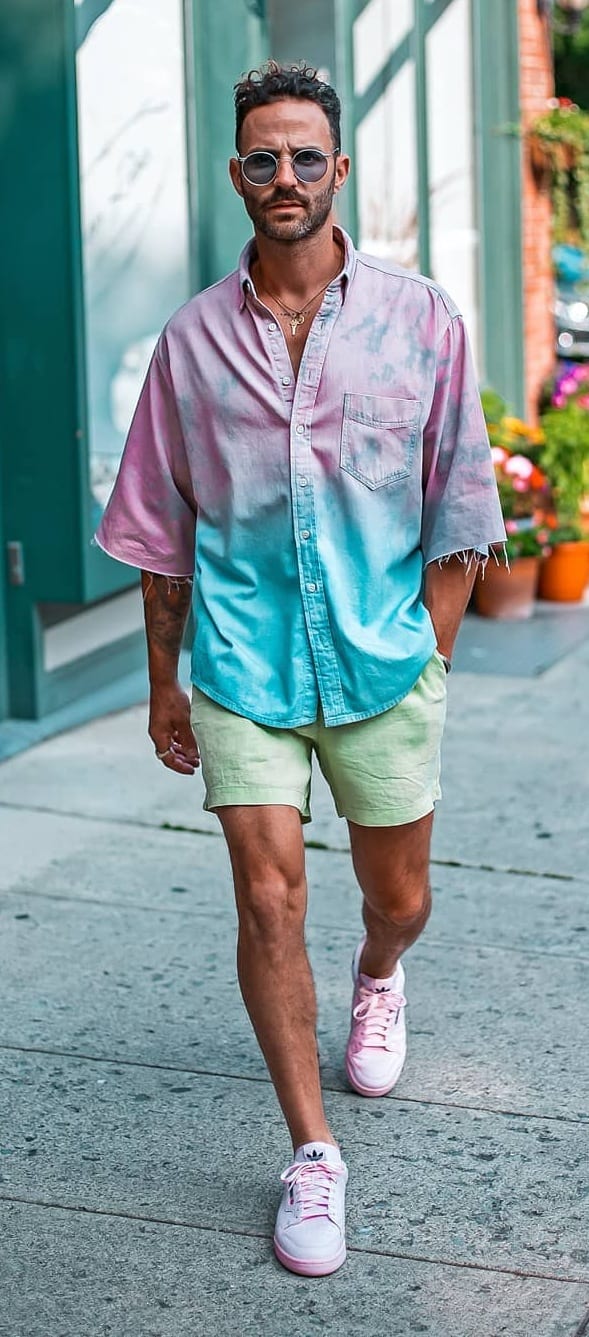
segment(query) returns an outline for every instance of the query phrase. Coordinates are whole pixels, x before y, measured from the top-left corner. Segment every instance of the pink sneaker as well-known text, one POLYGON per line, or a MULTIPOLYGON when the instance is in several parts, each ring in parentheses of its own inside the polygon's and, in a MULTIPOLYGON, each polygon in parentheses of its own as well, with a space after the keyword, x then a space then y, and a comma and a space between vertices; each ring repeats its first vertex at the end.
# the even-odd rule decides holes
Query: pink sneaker
POLYGON ((338 1148, 330 1144, 316 1142, 305 1144, 296 1150, 294 1162, 280 1176, 285 1186, 277 1217, 274 1239, 274 1250, 279 1261, 289 1270, 304 1276, 319 1276, 334 1272, 344 1263, 346 1256, 345 1231, 345 1190, 348 1174, 338 1148))
POLYGON ((406 1032, 404 1014, 406 1000, 404 995, 405 977, 400 961, 393 976, 388 979, 374 979, 359 973, 359 963, 365 939, 363 939, 356 950, 352 966, 354 985, 351 1026, 345 1060, 346 1072, 351 1085, 360 1095, 376 1097, 387 1094, 395 1085, 401 1073, 406 1058, 406 1032))

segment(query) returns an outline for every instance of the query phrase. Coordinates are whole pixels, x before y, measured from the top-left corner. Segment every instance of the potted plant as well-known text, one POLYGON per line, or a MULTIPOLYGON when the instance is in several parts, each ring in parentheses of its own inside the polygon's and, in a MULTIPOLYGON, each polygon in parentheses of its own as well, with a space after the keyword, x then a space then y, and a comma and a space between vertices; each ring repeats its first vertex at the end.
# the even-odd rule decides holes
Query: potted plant
POLYGON ((582 244, 589 247, 589 112, 582 110, 568 98, 550 100, 548 110, 535 118, 525 131, 532 167, 538 177, 547 183, 551 193, 553 213, 553 233, 555 242, 565 242, 570 239, 572 205, 579 237, 582 244))
MULTIPOLYGON (((506 526, 505 563, 494 553, 495 560, 489 560, 477 576, 474 592, 474 604, 477 612, 483 616, 512 620, 530 617, 534 607, 541 559, 549 550, 550 532, 545 522, 545 514, 549 506, 550 492, 546 475, 527 455, 513 452, 504 445, 493 444, 492 453, 499 494, 506 526)), ((539 443, 540 432, 517 419, 503 417, 497 424, 489 424, 489 434, 492 441, 516 440, 529 442, 531 448, 539 443)))
POLYGON ((550 544, 549 551, 541 565, 538 582, 538 597, 544 600, 560 602, 577 602, 582 599, 589 577, 589 542, 578 524, 557 523, 550 533, 550 544))
POLYGON ((482 391, 481 398, 491 448, 506 451, 511 454, 524 455, 537 464, 539 449, 545 439, 541 428, 535 427, 514 416, 508 415, 505 401, 494 391, 486 389, 482 391))
POLYGON ((522 620, 530 617, 533 613, 542 558, 549 552, 550 532, 546 526, 519 527, 521 522, 507 518, 506 522, 507 540, 505 547, 506 562, 502 563, 495 555, 495 561, 489 559, 484 570, 479 571, 475 584, 475 609, 482 616, 506 620, 522 620))
POLYGON ((541 598, 562 602, 580 601, 589 577, 589 540, 583 532, 581 518, 583 498, 589 490, 589 367, 566 364, 557 377, 552 390, 550 405, 541 417, 544 439, 539 449, 540 464, 551 480, 555 509, 551 538, 552 550, 542 567, 539 583, 539 594, 541 598))

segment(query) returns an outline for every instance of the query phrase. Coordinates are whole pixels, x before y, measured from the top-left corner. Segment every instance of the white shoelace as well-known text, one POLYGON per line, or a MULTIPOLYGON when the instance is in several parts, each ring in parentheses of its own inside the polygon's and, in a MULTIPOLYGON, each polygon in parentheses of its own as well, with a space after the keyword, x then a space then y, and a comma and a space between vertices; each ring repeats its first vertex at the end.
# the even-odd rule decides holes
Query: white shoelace
POLYGON ((323 1163, 303 1161, 294 1163, 281 1174, 281 1181, 288 1186, 291 1202, 298 1198, 301 1206, 301 1220, 328 1215, 330 1193, 336 1178, 344 1172, 344 1166, 338 1167, 323 1163))
POLYGON ((358 1039, 364 1047, 382 1048, 386 1043, 389 1027, 400 1011, 406 1004, 406 999, 402 994, 388 990, 375 992, 361 989, 361 1001, 353 1008, 353 1019, 359 1023, 358 1039))

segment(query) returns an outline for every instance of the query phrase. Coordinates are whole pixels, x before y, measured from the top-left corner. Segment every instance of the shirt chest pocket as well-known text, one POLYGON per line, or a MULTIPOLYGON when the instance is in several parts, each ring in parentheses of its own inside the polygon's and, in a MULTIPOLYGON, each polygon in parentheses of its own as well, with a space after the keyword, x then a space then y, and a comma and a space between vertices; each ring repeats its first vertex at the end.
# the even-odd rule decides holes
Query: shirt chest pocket
POLYGON ((340 467, 369 488, 374 489, 402 480, 411 473, 416 446, 420 436, 421 401, 360 394, 345 394, 340 454, 340 467))

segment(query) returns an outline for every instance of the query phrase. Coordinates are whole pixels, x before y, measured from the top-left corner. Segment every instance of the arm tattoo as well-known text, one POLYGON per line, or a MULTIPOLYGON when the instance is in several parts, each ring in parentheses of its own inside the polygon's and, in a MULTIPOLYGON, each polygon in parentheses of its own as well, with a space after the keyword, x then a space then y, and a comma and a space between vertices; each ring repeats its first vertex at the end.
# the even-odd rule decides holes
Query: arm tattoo
POLYGON ((176 661, 180 652, 184 630, 191 602, 192 581, 191 577, 171 577, 142 571, 142 583, 146 631, 149 650, 159 652, 176 661))

